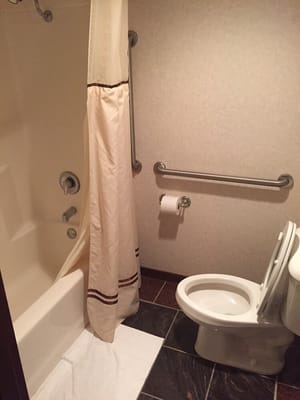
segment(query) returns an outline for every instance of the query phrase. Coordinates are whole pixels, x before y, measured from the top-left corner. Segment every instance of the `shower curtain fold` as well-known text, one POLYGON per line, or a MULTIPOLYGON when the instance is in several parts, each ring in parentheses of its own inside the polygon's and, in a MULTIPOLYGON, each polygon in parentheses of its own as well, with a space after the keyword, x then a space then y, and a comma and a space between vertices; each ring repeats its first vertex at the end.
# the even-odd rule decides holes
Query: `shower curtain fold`
POLYGON ((83 142, 84 164, 82 180, 81 191, 80 222, 78 238, 75 244, 56 277, 56 281, 74 269, 79 268, 86 270, 89 262, 89 221, 90 217, 89 212, 89 142, 88 121, 85 117, 83 132, 83 142))
POLYGON ((87 300, 88 313, 91 325, 100 338, 109 342, 113 341, 115 328, 122 319, 137 311, 138 303, 139 267, 137 233, 134 209, 133 187, 130 154, 128 67, 127 51, 128 19, 128 9, 127 0, 92 0, 91 5, 87 110, 89 146, 89 198, 90 232, 89 276, 87 300))
POLYGON ((131 168, 128 71, 128 7, 127 0, 91 0, 90 32, 89 45, 87 103, 87 119, 84 131, 84 151, 85 159, 80 227, 78 239, 57 277, 61 277, 74 268, 89 264, 87 299, 87 307, 90 323, 96 334, 105 341, 113 342, 115 328, 121 320, 137 311, 139 302, 138 289, 140 281, 138 241, 134 207, 133 180, 131 168))

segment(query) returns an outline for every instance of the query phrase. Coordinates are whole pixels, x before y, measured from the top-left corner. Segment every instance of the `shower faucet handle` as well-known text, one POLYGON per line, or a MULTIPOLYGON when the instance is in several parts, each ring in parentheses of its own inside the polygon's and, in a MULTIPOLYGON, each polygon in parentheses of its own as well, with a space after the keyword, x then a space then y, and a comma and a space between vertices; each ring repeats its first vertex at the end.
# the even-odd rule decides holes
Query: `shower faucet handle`
POLYGON ((72 172, 68 171, 64 171, 60 176, 59 179, 59 183, 65 195, 70 194, 76 194, 80 189, 80 182, 78 177, 72 172))
POLYGON ((77 212, 77 211, 76 207, 72 206, 70 207, 63 213, 62 218, 63 222, 68 223, 71 217, 75 215, 77 212))
POLYGON ((72 191, 72 189, 74 185, 74 181, 69 177, 68 177, 64 180, 63 184, 63 188, 65 196, 66 195, 68 194, 71 189, 72 191))

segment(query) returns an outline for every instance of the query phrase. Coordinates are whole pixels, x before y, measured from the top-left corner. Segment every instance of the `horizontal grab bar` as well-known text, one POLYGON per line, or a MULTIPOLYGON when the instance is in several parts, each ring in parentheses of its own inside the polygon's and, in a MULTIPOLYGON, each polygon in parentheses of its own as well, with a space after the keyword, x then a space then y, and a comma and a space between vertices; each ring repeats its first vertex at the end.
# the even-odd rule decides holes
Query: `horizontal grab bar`
POLYGON ((263 179, 244 177, 206 173, 202 173, 189 171, 185 171, 172 169, 168 169, 163 162, 156 162, 154 165, 154 173, 162 175, 169 175, 183 177, 192 178, 225 182, 236 183, 240 183, 250 185, 255 185, 272 187, 285 188, 292 188, 294 182, 292 176, 287 174, 280 175, 277 180, 263 179))

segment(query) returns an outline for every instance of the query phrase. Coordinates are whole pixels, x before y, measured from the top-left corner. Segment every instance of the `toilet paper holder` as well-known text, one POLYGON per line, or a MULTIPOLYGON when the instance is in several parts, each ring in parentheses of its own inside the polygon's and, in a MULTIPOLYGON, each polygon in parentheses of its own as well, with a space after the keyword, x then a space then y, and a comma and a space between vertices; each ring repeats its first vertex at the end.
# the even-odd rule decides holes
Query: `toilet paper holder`
MULTIPOLYGON (((191 200, 190 198, 186 196, 182 196, 180 200, 179 207, 180 208, 185 208, 183 209, 190 207, 191 205, 191 200)), ((164 193, 160 195, 159 199, 159 203, 161 203, 162 199, 166 194, 164 193)))

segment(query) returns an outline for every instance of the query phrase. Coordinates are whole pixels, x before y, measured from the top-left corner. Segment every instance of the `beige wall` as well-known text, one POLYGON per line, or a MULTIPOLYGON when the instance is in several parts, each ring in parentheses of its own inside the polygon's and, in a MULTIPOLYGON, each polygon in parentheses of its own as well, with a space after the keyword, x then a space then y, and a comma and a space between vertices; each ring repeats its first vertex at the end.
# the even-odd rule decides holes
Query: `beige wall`
POLYGON ((133 50, 137 154, 143 165, 143 171, 136 178, 136 196, 142 265, 187 275, 208 272, 229 273, 256 280, 262 279, 275 240, 280 229, 289 218, 300 225, 300 48, 300 4, 298 0, 288 0, 280 2, 255 0, 206 1, 202 0, 129 0, 130 27, 139 33, 139 43, 133 50), (164 161, 172 168, 275 179, 281 174, 288 172, 294 176, 295 186, 291 191, 254 188, 196 181, 154 177, 152 167, 157 160, 164 161), (189 195, 193 204, 178 223, 172 219, 159 217, 158 198, 163 193, 189 195))
POLYGON ((89 0, 53 0, 43 2, 43 7, 53 10, 54 18, 51 23, 47 23, 37 14, 32 2, 23 2, 14 7, 5 0, 0 0, 1 47, 0 146, 0 165, 7 165, 7 171, 12 171, 13 177, 6 179, 7 185, 3 187, 4 191, 15 191, 16 200, 10 201, 12 213, 21 213, 23 217, 16 228, 21 229, 23 220, 38 219, 60 221, 64 210, 71 205, 80 206, 80 195, 65 196, 58 184, 59 174, 65 170, 75 171, 81 178, 82 160, 82 131, 86 99, 87 59, 89 16, 89 0))
POLYGON ((29 182, 28 180, 30 168, 29 164, 28 137, 22 118, 21 106, 21 102, 17 85, 11 65, 10 50, 7 41, 7 33, 3 21, 2 15, 0 13, 0 51, 1 57, 0 80, 0 186, 1 190, 0 203, 0 245, 1 255, 6 250, 5 241, 13 238, 20 228, 27 220, 31 218, 32 208, 29 182))
MULTIPOLYGON (((15 293, 27 294, 26 284, 30 285, 30 280, 33 275, 38 283, 38 291, 46 287, 40 279, 49 277, 55 273, 51 269, 58 257, 61 262, 72 245, 70 241, 63 243, 66 237, 64 228, 53 234, 54 223, 62 220, 62 215, 66 208, 73 205, 80 209, 80 193, 74 196, 65 196, 58 183, 59 174, 65 170, 72 170, 82 178, 82 150, 83 123, 86 107, 87 55, 90 0, 52 0, 43 2, 43 6, 47 6, 53 10, 54 20, 48 25, 37 14, 31 1, 25 1, 15 6, 4 0, 0 0, 0 173, 0 266, 11 301, 15 293), (50 253, 45 250, 46 243, 52 240, 50 253), (61 245, 58 252, 53 252, 53 248, 58 247, 57 241, 61 245), (36 230, 36 222, 43 228, 36 230), (44 257, 48 252, 51 257, 44 257)), ((79 214, 71 222, 78 222, 79 214)))

